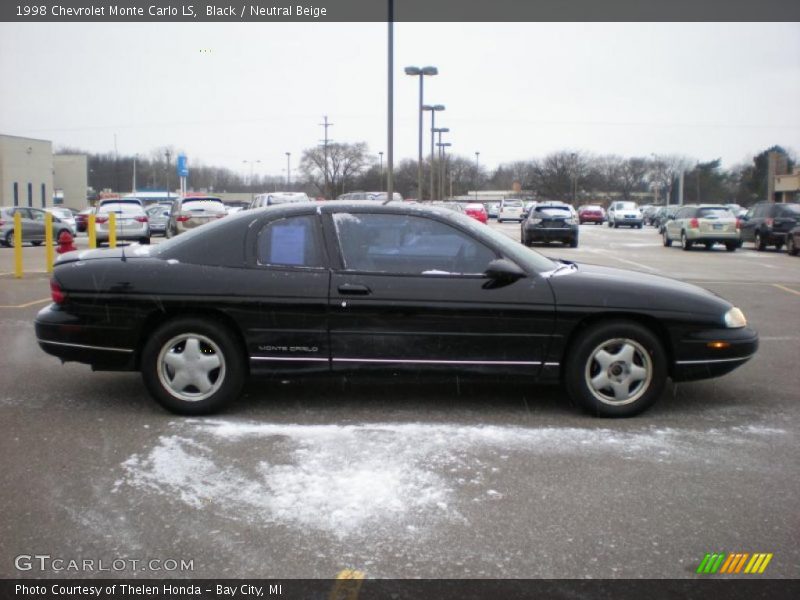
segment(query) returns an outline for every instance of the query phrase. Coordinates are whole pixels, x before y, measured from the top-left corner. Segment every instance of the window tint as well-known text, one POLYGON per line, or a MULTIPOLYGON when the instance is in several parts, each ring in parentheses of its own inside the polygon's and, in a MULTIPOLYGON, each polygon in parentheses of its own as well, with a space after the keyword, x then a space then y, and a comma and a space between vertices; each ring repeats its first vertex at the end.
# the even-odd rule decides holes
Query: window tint
POLYGON ((268 265, 306 267, 325 267, 322 257, 315 226, 315 216, 300 216, 276 220, 269 223, 259 233, 257 243, 257 256, 259 264, 268 265))
POLYGON ((140 215, 144 213, 144 209, 139 204, 131 203, 106 203, 101 206, 98 211, 98 214, 106 214, 112 212, 120 214, 135 215, 140 215))
POLYGON ((182 201, 181 210, 186 211, 202 211, 219 213, 221 212, 225 212, 225 206, 221 200, 215 199, 200 198, 196 199, 189 198, 182 201))
POLYGON ((537 207, 534 212, 547 216, 567 216, 571 215, 571 210, 567 207, 550 206, 546 207, 537 207))
POLYGON ((401 274, 425 275, 448 274, 483 274, 489 262, 497 257, 493 251, 459 230, 433 219, 408 215, 340 213, 333 215, 346 269, 401 274))
POLYGON ((637 208, 637 207, 636 203, 632 202, 617 202, 615 205, 615 210, 633 210, 637 208))

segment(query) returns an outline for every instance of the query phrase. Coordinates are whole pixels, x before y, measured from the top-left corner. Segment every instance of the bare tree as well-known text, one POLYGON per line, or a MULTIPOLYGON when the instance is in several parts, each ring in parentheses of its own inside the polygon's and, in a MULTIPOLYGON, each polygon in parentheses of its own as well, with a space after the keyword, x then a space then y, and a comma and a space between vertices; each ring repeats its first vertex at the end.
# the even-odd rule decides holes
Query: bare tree
MULTIPOLYGON (((327 146, 327 169, 329 186, 335 196, 345 192, 349 183, 353 183, 363 172, 375 162, 374 156, 368 152, 367 143, 362 142, 353 144, 341 143, 332 143, 327 146)), ((304 150, 299 167, 301 172, 308 182, 312 184, 324 195, 325 189, 325 154, 322 148, 315 147, 304 150)))

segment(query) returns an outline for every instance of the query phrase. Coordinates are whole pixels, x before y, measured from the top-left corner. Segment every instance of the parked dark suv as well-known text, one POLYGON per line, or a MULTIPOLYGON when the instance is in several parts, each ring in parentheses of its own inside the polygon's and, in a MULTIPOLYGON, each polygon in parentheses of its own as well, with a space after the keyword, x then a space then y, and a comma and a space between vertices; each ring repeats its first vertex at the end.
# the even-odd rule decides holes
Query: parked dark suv
POLYGON ((764 250, 770 245, 774 245, 779 250, 785 242, 787 233, 800 221, 800 204, 792 203, 759 202, 751 207, 741 219, 741 229, 742 241, 752 241, 758 251, 764 250))

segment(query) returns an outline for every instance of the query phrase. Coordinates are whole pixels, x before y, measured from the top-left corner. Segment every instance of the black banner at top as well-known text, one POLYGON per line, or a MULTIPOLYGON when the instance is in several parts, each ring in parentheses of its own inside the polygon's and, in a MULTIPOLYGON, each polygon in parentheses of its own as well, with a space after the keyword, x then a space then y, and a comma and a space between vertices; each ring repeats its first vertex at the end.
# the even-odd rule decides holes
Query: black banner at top
MULTIPOLYGON (((394 0, 394 21, 403 22, 777 22, 800 22, 800 3, 796 0, 450 0, 394 0)), ((131 0, 6 0, 0 4, 0 21, 39 22, 378 22, 388 21, 389 0, 177 0, 173 1, 131 0)))

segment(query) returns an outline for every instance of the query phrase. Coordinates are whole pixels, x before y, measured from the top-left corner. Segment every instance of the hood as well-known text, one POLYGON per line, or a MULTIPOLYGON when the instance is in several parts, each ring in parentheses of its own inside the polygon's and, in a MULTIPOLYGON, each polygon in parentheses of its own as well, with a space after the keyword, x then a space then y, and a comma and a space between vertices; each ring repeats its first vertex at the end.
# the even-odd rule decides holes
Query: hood
POLYGON ((549 278, 557 304, 564 306, 582 306, 612 308, 643 311, 664 311, 686 313, 699 313, 720 316, 732 306, 729 302, 701 287, 671 278, 639 272, 581 263, 575 263, 576 269, 549 278))

